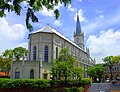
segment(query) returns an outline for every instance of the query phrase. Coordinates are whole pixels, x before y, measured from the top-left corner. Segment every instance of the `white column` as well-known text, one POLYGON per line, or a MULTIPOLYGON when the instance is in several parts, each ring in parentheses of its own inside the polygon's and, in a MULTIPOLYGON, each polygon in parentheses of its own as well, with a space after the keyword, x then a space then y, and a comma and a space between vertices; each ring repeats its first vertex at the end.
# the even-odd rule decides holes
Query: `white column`
POLYGON ((40 61, 39 66, 40 70, 39 75, 41 80, 42 78, 42 51, 40 54, 40 61))
POLYGON ((22 79, 24 79, 24 68, 25 56, 25 52, 23 57, 22 64, 22 74, 21 72, 22 76, 22 79))
POLYGON ((15 78, 13 76, 13 67, 14 55, 12 57, 11 66, 10 75, 10 79, 11 79, 15 78))

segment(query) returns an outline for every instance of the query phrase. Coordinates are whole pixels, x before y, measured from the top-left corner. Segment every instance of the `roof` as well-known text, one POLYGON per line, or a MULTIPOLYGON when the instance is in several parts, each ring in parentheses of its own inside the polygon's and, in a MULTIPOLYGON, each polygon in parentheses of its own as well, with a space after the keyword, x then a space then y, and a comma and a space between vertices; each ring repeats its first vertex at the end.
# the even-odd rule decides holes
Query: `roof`
POLYGON ((46 26, 36 31, 31 33, 32 34, 42 32, 49 33, 53 33, 64 39, 70 43, 83 51, 85 51, 81 49, 78 45, 68 38, 66 37, 62 34, 50 26, 48 26, 50 25, 46 26))
POLYGON ((0 72, 0 76, 5 76, 5 72, 0 72))
POLYGON ((76 26, 76 30, 75 34, 80 34, 81 32, 81 28, 79 18, 78 13, 77 15, 77 21, 76 26))

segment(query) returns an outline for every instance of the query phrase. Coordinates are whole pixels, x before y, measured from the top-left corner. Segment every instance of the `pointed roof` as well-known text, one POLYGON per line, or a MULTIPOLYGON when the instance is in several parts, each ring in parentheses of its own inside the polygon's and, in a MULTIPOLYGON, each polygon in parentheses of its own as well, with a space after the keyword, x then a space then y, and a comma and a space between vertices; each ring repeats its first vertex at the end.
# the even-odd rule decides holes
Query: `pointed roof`
POLYGON ((81 28, 79 19, 79 15, 77 13, 77 17, 76 30, 76 34, 80 34, 81 32, 81 28))
MULTIPOLYGON (((45 32, 43 33, 53 33, 64 39, 72 44, 78 48, 82 50, 78 45, 65 36, 50 26, 48 25, 36 31, 31 33, 30 35, 33 34, 45 32)), ((83 49, 83 51, 84 51, 84 50, 83 49)))

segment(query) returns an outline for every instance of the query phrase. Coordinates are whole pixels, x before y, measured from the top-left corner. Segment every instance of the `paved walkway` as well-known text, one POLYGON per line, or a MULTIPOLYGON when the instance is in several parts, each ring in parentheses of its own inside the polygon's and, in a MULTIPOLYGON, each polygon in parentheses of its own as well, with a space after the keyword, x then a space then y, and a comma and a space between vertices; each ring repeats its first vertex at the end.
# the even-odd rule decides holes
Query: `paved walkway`
POLYGON ((92 83, 91 85, 90 92, 110 92, 110 84, 108 83, 92 83))

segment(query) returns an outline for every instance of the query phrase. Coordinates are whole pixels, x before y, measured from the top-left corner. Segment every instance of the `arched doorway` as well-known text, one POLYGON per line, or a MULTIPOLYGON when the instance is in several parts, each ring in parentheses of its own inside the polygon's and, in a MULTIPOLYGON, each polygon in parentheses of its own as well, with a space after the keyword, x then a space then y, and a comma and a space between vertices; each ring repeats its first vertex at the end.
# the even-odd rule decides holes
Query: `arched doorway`
POLYGON ((117 74, 115 77, 115 79, 119 80, 120 78, 120 76, 117 74))
POLYGON ((108 75, 105 76, 105 81, 108 82, 110 81, 110 79, 108 75))
POLYGON ((46 79, 48 79, 48 74, 46 69, 45 69, 43 74, 43 78, 46 79))
POLYGON ((20 69, 17 67, 15 70, 15 79, 19 79, 20 77, 20 69))
POLYGON ((34 70, 32 68, 30 71, 30 79, 34 79, 34 70))

